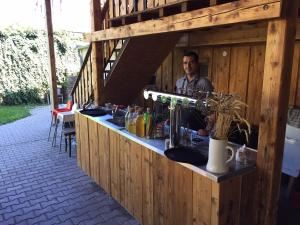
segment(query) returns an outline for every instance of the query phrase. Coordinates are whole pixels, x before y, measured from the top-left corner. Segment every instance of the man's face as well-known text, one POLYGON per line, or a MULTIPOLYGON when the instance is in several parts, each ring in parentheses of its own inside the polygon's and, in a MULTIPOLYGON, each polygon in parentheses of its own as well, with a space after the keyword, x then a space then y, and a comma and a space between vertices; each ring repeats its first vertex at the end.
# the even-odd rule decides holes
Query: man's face
POLYGON ((196 62, 194 58, 190 56, 184 56, 183 59, 183 68, 186 74, 190 76, 195 76, 193 75, 197 74, 198 66, 198 62, 196 62))

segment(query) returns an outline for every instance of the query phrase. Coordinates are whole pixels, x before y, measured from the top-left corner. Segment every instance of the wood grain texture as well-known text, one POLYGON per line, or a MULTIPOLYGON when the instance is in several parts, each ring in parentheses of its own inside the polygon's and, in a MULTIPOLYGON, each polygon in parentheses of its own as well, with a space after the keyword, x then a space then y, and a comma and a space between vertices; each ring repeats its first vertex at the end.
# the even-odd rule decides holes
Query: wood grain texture
POLYGON ((173 51, 173 69, 172 73, 173 77, 173 89, 176 85, 176 81, 184 75, 183 64, 183 53, 184 55, 183 49, 179 48, 175 48, 173 51))
POLYGON ((48 48, 49 69, 50 83, 50 90, 51 108, 54 109, 58 108, 57 85, 56 79, 57 81, 56 71, 55 54, 54 45, 53 30, 52 19, 51 4, 50 0, 45 0, 45 12, 47 28, 48 48))
POLYGON ((300 43, 296 43, 295 45, 293 58, 293 62, 291 78, 291 83, 289 101, 289 105, 296 105, 296 101, 297 90, 300 90, 300 89, 297 88, 299 76, 299 69, 300 51, 300 43))
POLYGON ((212 72, 213 70, 212 77, 212 82, 215 88, 215 90, 219 92, 228 93, 229 89, 229 84, 230 64, 230 48, 226 47, 217 47, 219 48, 214 48, 213 57, 213 65, 212 72))
MULTIPOLYGON (((212 80, 212 73, 213 57, 213 48, 211 47, 203 47, 198 49, 200 50, 198 51, 199 55, 199 61, 200 65, 207 65, 208 67, 208 79, 212 80)), ((201 71, 200 72, 201 74, 201 71)))
POLYGON ((84 39, 89 42, 94 41, 101 41, 111 39, 115 39, 161 33, 169 32, 182 31, 200 28, 217 26, 244 22, 261 20, 266 19, 276 18, 280 17, 281 7, 280 1, 272 0, 274 1, 266 0, 254 0, 252 1, 240 1, 237 3, 233 3, 218 5, 202 9, 195 10, 161 18, 158 20, 150 20, 134 24, 122 26, 122 27, 111 28, 107 30, 84 34, 84 39))
POLYGON ((100 185, 107 193, 111 193, 110 186, 110 155, 109 148, 110 150, 109 133, 109 129, 103 126, 99 125, 98 126, 98 130, 99 140, 98 138, 99 147, 100 169, 100 185))
POLYGON ((256 224, 276 224, 276 219, 280 185, 281 169, 287 114, 287 109, 289 97, 290 86, 292 67, 292 61, 294 46, 294 42, 296 30, 296 18, 298 14, 298 5, 299 1, 283 1, 284 7, 283 15, 287 17, 268 22, 268 32, 266 48, 263 85, 261 106, 260 127, 257 160, 258 181, 257 190, 255 201, 257 208, 256 224))
POLYGON ((217 214, 219 217, 219 224, 222 225, 232 224, 233 225, 240 225, 240 211, 241 189, 241 177, 235 177, 233 178, 228 180, 221 183, 217 184, 213 182, 212 185, 218 185, 220 186, 219 193, 219 213, 217 214))
POLYGON ((247 118, 250 123, 256 125, 258 125, 260 120, 260 110, 262 90, 263 77, 264 69, 265 49, 265 45, 258 45, 254 46, 251 46, 251 53, 249 71, 249 75, 247 93, 247 102, 249 109, 247 113, 247 118))
POLYGON ((157 70, 155 74, 156 74, 156 88, 160 91, 162 91, 162 67, 160 66, 157 70))
POLYGON ((80 144, 81 144, 80 148, 80 152, 81 156, 80 155, 81 161, 82 169, 86 174, 90 176, 91 175, 90 170, 90 162, 89 143, 88 124, 88 118, 85 116, 81 115, 79 118, 80 124, 80 144))
POLYGON ((256 185, 257 180, 257 176, 256 172, 252 172, 248 174, 247 174, 242 177, 241 197, 240 210, 240 224, 247 225, 253 225, 254 223, 254 217, 253 217, 255 210, 256 209, 254 204, 253 203, 253 191, 256 185))
POLYGON ((232 47, 231 50, 231 55, 230 72, 229 89, 229 93, 236 93, 240 96, 242 101, 246 101, 247 88, 248 76, 249 69, 250 51, 250 47, 248 46, 242 46, 240 47, 232 47))
POLYGON ((77 155, 76 153, 77 159, 77 163, 78 167, 82 169, 81 162, 81 135, 80 122, 80 118, 81 114, 77 112, 75 114, 75 121, 76 137, 76 143, 77 143, 76 147, 77 155))
POLYGON ((143 220, 142 224, 145 225, 155 225, 154 223, 153 206, 154 202, 153 197, 153 169, 154 171, 153 164, 153 155, 152 151, 144 147, 142 147, 142 197, 143 213, 142 211, 143 216, 143 220))
POLYGON ((211 224, 211 215, 212 201, 211 203, 212 197, 212 182, 208 179, 198 174, 194 173, 193 174, 193 225, 200 225, 204 224, 208 225, 211 224))
POLYGON ((120 154, 120 142, 119 137, 120 135, 115 132, 110 130, 109 135, 109 141, 110 145, 109 149, 110 153, 109 157, 110 161, 110 174, 111 180, 110 178, 111 184, 110 182, 111 190, 111 194, 116 200, 120 202, 120 154))
POLYGON ((125 0, 120 0, 120 15, 123 16, 121 15, 126 15, 127 11, 127 1, 125 0))
POLYGON ((142 146, 134 142, 131 143, 130 154, 130 171, 131 191, 131 195, 132 209, 133 215, 141 224, 142 222, 143 203, 142 194, 142 146))
POLYGON ((89 142, 90 160, 90 164, 91 176, 94 181, 99 185, 100 185, 100 159, 99 152, 98 133, 98 127, 97 122, 96 122, 92 120, 88 120, 88 126, 89 142))
POLYGON ((164 61, 162 65, 162 87, 164 91, 172 92, 173 90, 172 71, 172 62, 173 57, 172 52, 170 52, 164 61))

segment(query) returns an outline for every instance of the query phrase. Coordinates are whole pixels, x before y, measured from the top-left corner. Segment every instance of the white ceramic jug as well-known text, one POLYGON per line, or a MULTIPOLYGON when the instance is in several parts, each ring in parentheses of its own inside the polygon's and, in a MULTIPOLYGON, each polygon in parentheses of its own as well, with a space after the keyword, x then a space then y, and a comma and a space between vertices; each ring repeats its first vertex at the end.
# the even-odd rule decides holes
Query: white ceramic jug
POLYGON ((210 138, 209 145, 209 153, 208 162, 206 167, 207 171, 214 173, 223 173, 228 172, 229 168, 229 164, 234 158, 234 151, 232 147, 227 146, 227 140, 218 140, 210 138), (228 153, 227 149, 229 149, 232 153, 230 158, 228 160, 228 153))

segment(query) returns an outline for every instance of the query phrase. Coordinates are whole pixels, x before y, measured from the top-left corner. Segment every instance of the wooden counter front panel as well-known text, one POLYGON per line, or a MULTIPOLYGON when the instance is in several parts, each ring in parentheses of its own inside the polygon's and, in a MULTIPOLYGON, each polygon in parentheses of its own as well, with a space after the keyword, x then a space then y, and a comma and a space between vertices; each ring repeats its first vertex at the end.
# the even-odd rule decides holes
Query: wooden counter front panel
POLYGON ((88 125, 89 133, 88 131, 89 137, 89 142, 90 162, 90 166, 91 176, 94 181, 99 185, 100 185, 100 160, 98 146, 99 146, 98 141, 98 125, 95 121, 91 120, 88 120, 88 125))
POLYGON ((75 126, 76 134, 77 150, 76 148, 77 154, 77 164, 82 170, 81 163, 81 151, 80 146, 81 142, 80 137, 81 134, 79 133, 83 130, 80 129, 80 115, 79 113, 75 113, 75 126))
POLYGON ((88 123, 88 118, 84 116, 79 116, 80 136, 80 152, 81 166, 82 170, 90 176, 91 175, 90 170, 90 161, 89 146, 89 142, 88 123))
POLYGON ((99 177, 100 186, 108 193, 111 194, 110 187, 111 178, 110 173, 110 153, 109 149, 110 149, 109 129, 99 124, 98 125, 98 141, 99 161, 100 165, 99 168, 100 172, 99 177))
POLYGON ((193 171, 176 162, 169 160, 165 157, 99 124, 96 129, 95 122, 92 121, 88 123, 85 116, 79 116, 79 123, 80 159, 83 170, 91 168, 91 177, 96 180, 105 191, 110 194, 122 205, 143 225, 228 225, 251 224, 251 218, 247 218, 247 210, 252 210, 251 205, 251 181, 256 177, 251 174, 235 177, 229 180, 219 183, 213 182, 208 178, 193 171), (98 135, 98 141, 94 138, 98 135), (86 159, 90 156, 90 160, 86 159))

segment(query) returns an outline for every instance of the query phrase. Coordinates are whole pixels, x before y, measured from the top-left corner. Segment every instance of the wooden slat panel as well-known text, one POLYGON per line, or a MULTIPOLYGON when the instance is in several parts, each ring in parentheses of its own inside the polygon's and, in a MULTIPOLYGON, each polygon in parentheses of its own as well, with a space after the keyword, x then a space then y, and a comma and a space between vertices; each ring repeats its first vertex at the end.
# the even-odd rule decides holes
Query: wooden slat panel
POLYGON ((80 116, 79 118, 80 122, 80 141, 81 147, 80 145, 81 160, 82 170, 90 176, 90 161, 89 146, 89 142, 88 125, 88 121, 87 117, 83 116, 80 116))
POLYGON ((219 217, 219 225, 225 225, 229 224, 236 225, 240 225, 240 216, 239 218, 240 213, 240 209, 241 189, 241 177, 236 177, 229 180, 219 183, 218 184, 213 182, 212 185, 218 185, 220 186, 220 190, 219 201, 220 199, 219 208, 219 214, 217 214, 219 217))
POLYGON ((160 91, 162 91, 162 66, 160 66, 157 71, 156 74, 156 88, 160 91))
POLYGON ((132 194, 131 176, 131 144, 132 142, 125 138, 125 140, 121 142, 125 146, 122 146, 122 150, 120 150, 124 152, 124 156, 125 174, 125 178, 124 182, 125 184, 124 188, 125 192, 124 204, 126 209, 132 214, 134 213, 132 199, 133 193, 132 194))
POLYGON ((75 116, 75 121, 76 137, 76 142, 77 146, 76 144, 77 150, 76 148, 77 154, 76 152, 77 156, 77 164, 82 170, 81 161, 81 141, 80 137, 81 135, 80 131, 81 133, 80 126, 80 115, 81 117, 80 113, 77 113, 76 111, 75 116))
POLYGON ((109 145, 109 129, 100 125, 98 125, 98 130, 99 140, 98 138, 99 143, 99 147, 100 167, 100 184, 103 189, 108 193, 110 193, 110 163, 109 158, 110 160, 109 150, 110 146, 109 145))
POLYGON ((119 0, 114 0, 114 7, 115 17, 121 16, 120 15, 120 4, 119 0))
POLYGON ((126 8, 127 10, 126 0, 120 0, 120 15, 123 16, 121 15, 126 15, 126 8))
POLYGON ((242 177, 242 181, 241 198, 240 211, 241 209, 240 218, 240 224, 245 225, 251 225, 255 224, 253 216, 255 214, 254 212, 256 208, 255 207, 253 203, 253 191, 256 185, 257 179, 256 172, 252 172, 252 173, 247 174, 242 177))
MULTIPOLYGON (((204 47, 199 49, 199 63, 204 65, 208 65, 208 79, 210 79, 211 81, 212 76, 212 72, 213 56, 213 48, 211 47, 204 47)), ((201 74, 201 71, 200 72, 201 74)))
POLYGON ((175 48, 173 51, 173 87, 177 86, 176 85, 176 81, 183 76, 184 76, 183 63, 183 56, 184 52, 183 51, 181 48, 175 48))
POLYGON ((166 4, 166 0, 158 0, 160 6, 166 4))
POLYGON ((147 0, 147 8, 149 9, 154 7, 155 5, 155 0, 147 0))
POLYGON ((295 106, 300 107, 300 66, 299 68, 298 76, 297 85, 296 92, 295 96, 296 94, 295 101, 295 106))
POLYGON ((291 82, 290 93, 289 101, 289 105, 295 105, 296 101, 296 94, 298 82, 299 74, 299 69, 300 51, 300 44, 296 42, 294 50, 293 62, 291 82))
POLYGON ((170 52, 164 61, 162 67, 162 87, 164 91, 173 91, 172 74, 172 59, 173 57, 172 52, 170 52))
POLYGON ((115 17, 114 12, 114 0, 109 0, 109 18, 111 18, 115 17))
POLYGON ((132 13, 134 10, 134 0, 128 0, 128 14, 132 13))
POLYGON ((120 150, 119 149, 120 153, 119 168, 120 168, 119 175, 120 175, 119 179, 120 189, 120 204, 124 207, 126 207, 125 203, 126 193, 125 188, 126 176, 125 172, 127 152, 129 151, 128 139, 121 135, 119 137, 120 142, 119 146, 120 150))
POLYGON ((144 0, 137 0, 138 2, 138 11, 143 11, 144 9, 144 0))
POLYGON ((169 188, 174 188, 173 195, 169 197, 169 200, 173 200, 171 207, 170 217, 173 217, 173 223, 171 224, 192 225, 193 223, 193 175, 191 170, 186 168, 179 164, 172 161, 169 162, 174 164, 174 170, 169 172, 173 173, 174 179, 174 186, 169 188))
POLYGON ((264 69, 265 47, 264 45, 259 45, 257 46, 252 46, 251 49, 251 53, 249 69, 248 89, 247 94, 247 103, 249 107, 249 109, 247 113, 247 117, 248 121, 252 124, 258 125, 259 124, 260 116, 260 107, 262 88, 263 77, 264 69))
POLYGON ((193 174, 193 225, 200 225, 204 224, 208 225, 211 224, 211 204, 212 194, 211 192, 212 184, 211 180, 198 174, 194 173, 193 174))
POLYGON ((281 14, 281 2, 277 0, 271 2, 268 0, 253 0, 251 1, 239 1, 239 4, 224 4, 182 13, 171 16, 163 17, 159 20, 149 20, 141 23, 137 23, 109 29, 102 31, 85 34, 84 39, 89 42, 94 41, 101 41, 111 39, 117 39, 121 38, 157 34, 203 28, 208 27, 212 27, 231 24, 252 21, 257 21, 267 19, 278 18, 281 14))
POLYGON ((213 60, 213 66, 212 81, 216 91, 226 93, 228 93, 229 87, 229 79, 230 59, 230 48, 222 47, 220 48, 216 48, 214 49, 213 60))
POLYGON ((153 201, 153 168, 153 155, 152 150, 150 150, 144 147, 142 147, 142 191, 143 211, 143 225, 155 225, 153 219, 154 221, 153 214, 153 206, 154 202, 153 201))
MULTIPOLYGON (((250 47, 248 46, 244 46, 240 47, 232 47, 231 49, 230 72, 229 89, 229 93, 234 93, 238 94, 241 98, 242 101, 246 102, 247 86, 249 69, 250 51, 250 47)), ((241 111, 240 115, 245 116, 245 112, 243 108, 243 111, 241 111)))
POLYGON ((141 145, 138 144, 134 142, 131 143, 130 155, 131 159, 130 158, 131 169, 130 167, 131 186, 132 200, 131 198, 133 209, 133 214, 136 219, 141 223, 142 223, 142 208, 143 210, 142 203, 143 203, 142 198, 142 151, 141 145))
POLYGON ((100 185, 100 161, 99 152, 98 135, 98 131, 97 126, 98 128, 97 122, 94 121, 89 119, 88 122, 89 136, 89 140, 90 160, 90 164, 91 176, 96 183, 100 185))
POLYGON ((119 167, 120 161, 120 150, 119 145, 120 143, 119 138, 119 134, 111 130, 110 130, 109 134, 110 146, 110 164, 111 184, 111 195, 118 201, 120 201, 120 186, 119 182, 120 178, 120 171, 119 167))
POLYGON ((153 168, 155 168, 154 173, 153 180, 154 194, 153 192, 154 206, 154 224, 157 225, 169 225, 168 220, 170 220, 170 218, 168 218, 168 206, 167 208, 169 195, 170 189, 169 191, 168 185, 172 185, 168 178, 169 171, 168 166, 168 160, 158 154, 154 154, 153 161, 153 168))
POLYGON ((209 224, 214 225, 218 225, 220 224, 220 220, 219 216, 218 216, 220 212, 219 213, 220 207, 220 187, 219 183, 212 182, 211 197, 212 195, 211 202, 211 219, 210 217, 211 223, 209 224))

